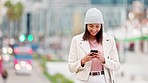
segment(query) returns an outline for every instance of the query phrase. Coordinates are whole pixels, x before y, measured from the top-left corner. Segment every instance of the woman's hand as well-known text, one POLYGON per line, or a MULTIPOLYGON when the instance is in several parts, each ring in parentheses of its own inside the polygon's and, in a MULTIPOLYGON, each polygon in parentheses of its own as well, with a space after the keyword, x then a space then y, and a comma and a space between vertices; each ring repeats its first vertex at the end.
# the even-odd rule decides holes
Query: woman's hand
POLYGON ((87 62, 91 60, 93 57, 94 59, 94 57, 93 53, 90 53, 88 54, 81 59, 81 64, 85 64, 85 62, 87 62))
POLYGON ((103 55, 99 52, 97 53, 93 53, 93 56, 98 59, 104 64, 105 63, 105 59, 103 55))

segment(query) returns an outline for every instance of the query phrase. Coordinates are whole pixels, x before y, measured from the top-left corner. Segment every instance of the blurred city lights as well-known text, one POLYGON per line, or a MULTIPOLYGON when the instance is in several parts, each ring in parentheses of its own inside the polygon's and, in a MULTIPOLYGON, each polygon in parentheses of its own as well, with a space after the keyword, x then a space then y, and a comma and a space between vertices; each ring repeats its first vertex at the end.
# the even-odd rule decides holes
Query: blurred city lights
POLYGON ((5 55, 6 54, 8 50, 6 49, 8 48, 4 47, 3 46, 2 51, 5 55))
POLYGON ((32 66, 29 64, 27 64, 26 67, 27 70, 32 70, 32 66))
POLYGON ((25 34, 22 34, 19 38, 20 43, 21 42, 24 42, 26 38, 25 34))
POLYGON ((10 39, 10 43, 11 45, 15 44, 15 39, 10 39))
POLYGON ((18 64, 16 64, 15 67, 16 70, 20 70, 20 65, 18 64))
POLYGON ((30 34, 28 37, 28 41, 31 41, 29 42, 33 41, 34 37, 33 39, 33 35, 30 34))
POLYGON ((8 56, 7 54, 3 56, 3 60, 8 61, 9 61, 10 58, 9 55, 8 56))
POLYGON ((13 50, 10 46, 8 49, 8 53, 11 54, 12 54, 13 50))
POLYGON ((128 15, 129 19, 133 19, 134 18, 134 14, 133 13, 129 13, 128 15))

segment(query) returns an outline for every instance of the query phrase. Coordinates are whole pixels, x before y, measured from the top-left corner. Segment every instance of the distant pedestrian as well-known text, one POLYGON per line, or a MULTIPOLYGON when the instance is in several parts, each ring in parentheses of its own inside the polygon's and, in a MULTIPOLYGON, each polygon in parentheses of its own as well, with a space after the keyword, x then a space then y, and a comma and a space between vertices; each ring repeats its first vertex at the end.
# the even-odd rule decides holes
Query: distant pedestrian
POLYGON ((70 71, 70 72, 75 73, 75 77, 76 77, 75 83, 114 83, 114 79, 113 72, 119 70, 120 66, 117 50, 114 38, 112 36, 108 35, 103 32, 104 27, 104 23, 103 16, 100 10, 99 10, 95 8, 92 8, 87 11, 84 22, 85 26, 85 32, 81 34, 77 35, 72 38, 72 40, 69 53, 68 62, 68 67, 70 71))
MULTIPOLYGON (((0 55, 0 74, 1 76, 3 68, 2 61, 2 56, 0 55)), ((0 49, 0 53, 1 54, 1 50, 0 49)))
POLYGON ((2 72, 2 77, 4 81, 4 83, 6 83, 6 80, 8 76, 7 70, 4 69, 2 72))

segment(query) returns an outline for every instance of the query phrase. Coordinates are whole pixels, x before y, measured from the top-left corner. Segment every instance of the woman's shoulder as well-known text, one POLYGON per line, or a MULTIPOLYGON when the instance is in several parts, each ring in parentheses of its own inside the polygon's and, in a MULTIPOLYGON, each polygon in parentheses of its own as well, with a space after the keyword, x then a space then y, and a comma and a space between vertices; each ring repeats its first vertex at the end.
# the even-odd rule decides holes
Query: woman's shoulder
POLYGON ((74 36, 73 35, 73 39, 82 39, 83 35, 85 34, 83 33, 79 33, 81 34, 78 34, 74 36))
POLYGON ((108 38, 106 39, 110 38, 108 39, 114 39, 114 36, 111 35, 106 33, 103 33, 103 37, 108 38))
POLYGON ((113 36, 109 34, 104 32, 103 35, 105 37, 113 37, 113 36))

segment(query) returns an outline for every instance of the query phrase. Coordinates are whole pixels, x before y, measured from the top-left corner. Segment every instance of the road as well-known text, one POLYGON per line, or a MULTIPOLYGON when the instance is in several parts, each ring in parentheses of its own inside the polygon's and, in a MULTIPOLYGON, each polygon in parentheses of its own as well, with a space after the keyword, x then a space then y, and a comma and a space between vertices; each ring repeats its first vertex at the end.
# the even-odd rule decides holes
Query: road
MULTIPOLYGON (((117 83, 148 83, 148 71, 147 73, 148 67, 148 54, 139 54, 131 52, 127 52, 126 56, 125 54, 125 60, 127 60, 123 63, 121 63, 121 67, 120 70, 115 73, 115 76, 117 83)), ((46 67, 47 69, 49 74, 61 73, 62 74, 66 76, 67 77, 69 77, 69 79, 74 80, 74 75, 71 73, 69 71, 67 67, 68 63, 67 65, 67 62, 48 62, 46 63, 46 67), (61 69, 63 70, 60 70, 61 69)))
POLYGON ((118 82, 119 83, 148 83, 148 71, 147 73, 148 67, 148 55, 147 53, 143 54, 139 53, 139 54, 131 52, 127 52, 127 54, 125 56, 126 60, 125 63, 121 63, 121 67, 120 69, 116 74, 116 79, 118 82))
MULTIPOLYGON (((128 52, 125 56, 126 60, 125 63, 121 63, 121 67, 119 71, 117 73, 116 71, 115 78, 116 76, 116 81, 118 81, 118 83, 148 83, 148 71, 147 73, 148 67, 148 54, 138 54, 130 52, 128 52), (122 73, 123 71, 123 75, 121 75, 122 73)), ((5 67, 8 71, 8 73, 9 75, 6 83, 52 83, 47 80, 47 79, 42 73, 41 69, 37 61, 33 61, 33 71, 31 75, 30 76, 26 75, 16 75, 12 65, 14 64, 10 63, 12 64, 6 64, 5 67)), ((74 80, 73 76, 74 75, 70 73, 67 68, 67 62, 49 62, 46 64, 46 68, 47 68, 49 73, 51 74, 55 74, 56 72, 60 73, 73 80, 74 80)), ((0 78, 0 83, 3 83, 2 78, 0 78)))
MULTIPOLYGON (((32 75, 17 75, 14 70, 12 62, 8 64, 9 63, 5 64, 5 69, 7 69, 8 73, 8 80, 7 78, 6 83, 50 83, 47 79, 43 74, 39 65, 37 62, 38 61, 33 61, 33 70, 31 74, 32 75)), ((0 78, 0 83, 4 83, 1 77, 0 78)))

